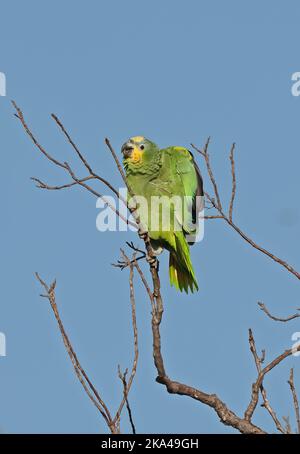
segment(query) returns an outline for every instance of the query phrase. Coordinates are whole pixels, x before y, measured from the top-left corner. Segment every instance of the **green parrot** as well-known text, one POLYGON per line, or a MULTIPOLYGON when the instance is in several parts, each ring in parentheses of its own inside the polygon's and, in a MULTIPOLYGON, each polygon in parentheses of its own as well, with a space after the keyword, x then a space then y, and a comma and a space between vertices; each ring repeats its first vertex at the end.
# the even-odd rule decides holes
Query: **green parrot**
POLYGON ((156 254, 160 254, 164 248, 170 252, 169 261, 169 271, 170 283, 181 291, 198 290, 198 286, 190 256, 189 244, 194 244, 197 232, 198 213, 203 209, 203 181, 199 170, 190 151, 183 147, 172 146, 161 150, 156 144, 142 136, 131 137, 122 147, 123 162, 128 184, 133 194, 138 207, 137 210, 141 221, 148 231, 153 249, 156 254))

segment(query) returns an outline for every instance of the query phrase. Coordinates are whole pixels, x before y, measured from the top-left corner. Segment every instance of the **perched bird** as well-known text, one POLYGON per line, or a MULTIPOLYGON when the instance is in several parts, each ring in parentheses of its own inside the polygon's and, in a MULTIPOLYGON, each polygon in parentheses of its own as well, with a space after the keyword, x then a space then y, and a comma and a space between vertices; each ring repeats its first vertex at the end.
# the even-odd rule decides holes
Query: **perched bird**
POLYGON ((183 147, 173 146, 161 149, 154 143, 142 136, 131 137, 122 147, 123 162, 129 187, 133 193, 138 206, 138 212, 141 222, 147 228, 153 249, 157 255, 165 248, 170 252, 169 263, 169 271, 170 283, 180 290, 190 291, 199 290, 190 256, 189 244, 194 244, 197 231, 198 214, 203 208, 203 182, 198 168, 190 151, 183 147))

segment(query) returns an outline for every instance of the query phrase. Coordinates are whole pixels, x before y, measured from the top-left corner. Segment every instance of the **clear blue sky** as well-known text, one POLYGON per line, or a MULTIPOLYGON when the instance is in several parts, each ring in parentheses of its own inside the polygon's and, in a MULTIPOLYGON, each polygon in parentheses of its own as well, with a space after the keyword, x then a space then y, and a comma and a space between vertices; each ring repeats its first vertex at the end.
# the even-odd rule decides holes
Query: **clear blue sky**
MULTIPOLYGON (((64 322, 81 361, 97 384, 109 408, 116 408, 121 392, 117 371, 118 362, 124 367, 131 365, 133 351, 127 274, 111 267, 125 241, 136 238, 133 233, 99 233, 95 226, 97 212, 94 197, 80 189, 53 193, 36 189, 29 178, 36 175, 54 184, 66 181, 64 173, 47 162, 34 148, 14 117, 10 99, 16 99, 42 143, 60 159, 67 159, 79 170, 72 153, 49 116, 52 111, 62 118, 76 141, 96 169, 117 185, 121 182, 113 162, 102 141, 108 135, 117 150, 129 136, 143 134, 162 146, 203 144, 208 135, 212 136, 211 154, 224 201, 229 197, 230 173, 227 154, 232 140, 238 144, 236 158, 238 186, 234 219, 253 239, 299 268, 299 188, 300 146, 299 125, 300 99, 291 95, 291 74, 300 70, 299 43, 300 4, 296 1, 173 1, 62 1, 42 2, 29 0, 25 2, 12 1, 1 4, 0 69, 7 76, 7 98, 0 97, 1 201, 1 284, 0 329, 7 337, 7 358, 0 357, 0 429, 6 433, 63 432, 105 432, 106 428, 75 377, 47 301, 39 297, 40 289, 33 272, 38 271, 48 282, 56 276, 58 302, 64 322)), ((299 281, 276 264, 250 247, 221 221, 206 222, 205 240, 193 248, 192 256, 200 286, 199 294, 183 296, 169 287, 166 255, 160 260, 165 311, 162 329, 163 349, 168 375, 209 392, 216 392, 240 415, 248 403, 255 370, 248 346, 248 327, 253 328, 259 348, 265 348, 269 360, 292 344, 291 335, 300 329, 298 320, 286 325, 272 322, 257 308, 257 301, 263 301, 275 314, 292 314, 299 305, 299 281)), ((213 411, 187 398, 167 394, 164 388, 156 383, 151 349, 150 306, 137 280, 137 313, 140 338, 140 360, 130 399, 138 432, 227 433, 234 431, 221 425, 213 411)), ((266 379, 270 399, 279 415, 290 415, 295 426, 287 381, 290 366, 295 366, 296 384, 300 390, 299 358, 290 358, 266 379)), ((273 430, 269 415, 260 408, 254 421, 267 429, 273 430)), ((125 414, 122 426, 125 432, 130 430, 125 414)))

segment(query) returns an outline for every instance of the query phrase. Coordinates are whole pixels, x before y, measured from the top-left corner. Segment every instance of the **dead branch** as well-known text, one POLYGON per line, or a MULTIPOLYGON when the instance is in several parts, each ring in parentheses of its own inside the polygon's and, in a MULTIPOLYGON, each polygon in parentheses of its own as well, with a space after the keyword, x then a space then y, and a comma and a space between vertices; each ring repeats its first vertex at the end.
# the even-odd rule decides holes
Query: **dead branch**
POLYGON ((289 385, 292 393, 294 407, 296 416, 297 426, 297 433, 300 434, 300 419, 299 404, 297 395, 294 383, 294 370, 292 367, 290 371, 290 376, 288 382, 289 385))
POLYGON ((132 321, 134 340, 134 358, 132 367, 129 379, 125 389, 124 388, 124 393, 123 398, 117 411, 113 421, 115 424, 119 424, 120 420, 121 413, 124 405, 126 403, 127 399, 129 393, 136 373, 139 352, 138 349, 138 335, 136 317, 136 310, 134 289, 133 282, 133 266, 124 251, 120 250, 125 260, 129 263, 130 273, 129 279, 130 291, 130 299, 131 307, 132 321))
POLYGON ((153 352, 154 361, 158 375, 156 379, 157 382, 166 386, 167 391, 172 394, 184 395, 211 407, 217 414, 223 424, 234 427, 242 433, 264 434, 265 432, 260 428, 244 418, 241 418, 234 413, 216 394, 209 394, 187 385, 180 383, 169 378, 166 373, 161 348, 161 343, 160 328, 161 318, 157 319, 156 315, 154 298, 146 279, 137 262, 136 261, 135 265, 147 292, 153 309, 152 314, 153 352))
MULTIPOLYGON (((51 186, 45 183, 39 179, 34 177, 30 177, 31 180, 37 182, 36 187, 43 189, 52 190, 59 190, 69 188, 74 186, 77 185, 77 182, 71 182, 63 185, 51 186)), ((88 181, 94 178, 95 177, 89 176, 80 180, 80 183, 82 183, 86 181, 88 181)))
POLYGON ((256 407, 258 402, 260 389, 263 384, 264 376, 269 373, 272 369, 278 365, 286 358, 298 351, 300 351, 300 344, 297 348, 293 348, 286 350, 278 356, 271 362, 269 364, 259 371, 257 379, 252 386, 252 393, 250 402, 245 412, 245 419, 250 422, 256 407))
POLYGON ((54 281, 49 287, 41 278, 37 272, 36 277, 46 292, 46 294, 40 296, 48 298, 52 310, 58 324, 59 329, 61 333, 63 341, 74 368, 76 374, 84 389, 88 396, 97 408, 101 414, 112 433, 115 433, 115 429, 111 415, 107 407, 89 378, 87 374, 81 365, 69 339, 68 335, 66 333, 62 320, 61 320, 56 302, 56 297, 55 293, 56 281, 54 281))
MULTIPOLYGON (((285 318, 277 317, 271 314, 267 308, 264 303, 258 302, 258 304, 261 309, 267 316, 273 320, 283 322, 287 322, 296 318, 300 317, 300 313, 296 313, 292 315, 285 318)), ((300 309, 296 309, 299 311, 300 311, 300 309)))
MULTIPOLYGON (((131 242, 126 241, 127 246, 129 247, 136 252, 139 252, 141 255, 138 257, 134 256, 134 257, 135 258, 128 262, 127 260, 117 260, 117 263, 112 263, 111 265, 122 270, 129 266, 129 265, 146 258, 146 254, 145 251, 142 250, 137 247, 131 242)), ((122 255, 124 252, 125 251, 122 251, 122 255)))
POLYGON ((37 183, 37 187, 49 190, 58 190, 72 187, 78 185, 83 187, 95 196, 100 199, 125 222, 136 228, 136 224, 124 217, 110 202, 107 198, 87 184, 86 181, 93 180, 98 180, 106 186, 127 206, 127 202, 121 196, 118 192, 106 179, 95 173, 93 171, 90 165, 81 153, 58 118, 52 113, 52 117, 58 125, 71 144, 77 155, 89 173, 88 177, 81 178, 77 177, 75 173, 67 162, 60 161, 55 158, 41 145, 32 132, 25 120, 23 113, 14 101, 11 102, 16 110, 15 116, 19 119, 25 131, 39 151, 51 162, 57 166, 64 169, 71 177, 73 181, 72 183, 68 183, 60 186, 52 186, 45 183, 38 178, 32 177, 31 179, 37 183))
POLYGON ((112 434, 120 433, 120 418, 125 402, 129 407, 128 396, 136 373, 138 357, 138 336, 136 318, 136 314, 133 283, 133 266, 130 264, 130 297, 132 318, 132 322, 134 337, 134 360, 129 380, 126 383, 126 374, 124 378, 126 386, 123 390, 123 397, 114 418, 111 417, 111 414, 96 388, 91 381, 80 363, 64 327, 57 307, 55 291, 56 285, 56 280, 49 287, 41 278, 37 272, 36 274, 37 279, 46 291, 46 295, 40 295, 48 299, 53 312, 59 327, 65 347, 70 358, 76 374, 86 393, 100 413, 112 434))
MULTIPOLYGON (((281 433, 285 433, 285 431, 280 422, 274 410, 271 406, 269 401, 267 397, 267 393, 265 388, 261 382, 260 389, 263 400, 263 402, 262 406, 268 411, 274 422, 276 427, 281 433)), ((262 363, 264 362, 265 356, 265 352, 263 349, 261 358, 258 356, 256 348, 255 342, 252 331, 253 330, 249 329, 249 340, 250 350, 254 358, 256 366, 257 371, 260 375, 262 368, 262 363)))
POLYGON ((210 138, 209 136, 204 146, 203 151, 199 149, 198 149, 192 144, 191 143, 192 147, 202 155, 205 161, 210 180, 213 186, 214 192, 216 198, 216 202, 212 203, 212 202, 213 201, 209 200, 213 206, 213 207, 217 206, 221 214, 222 208, 221 197, 220 199, 218 187, 211 167, 210 162, 210 158, 208 152, 208 147, 210 142, 210 138))
POLYGON ((274 254, 259 245, 248 236, 232 221, 233 213, 233 205, 236 193, 235 157, 234 157, 235 143, 232 147, 230 153, 231 168, 232 174, 232 188, 230 205, 228 214, 225 213, 223 209, 218 187, 211 164, 208 148, 210 141, 209 137, 203 149, 202 150, 191 143, 191 145, 204 159, 211 184, 213 188, 214 197, 209 194, 210 193, 204 192, 207 199, 219 214, 221 218, 225 220, 227 224, 231 226, 244 240, 254 248, 266 255, 274 261, 286 269, 300 280, 300 273, 285 261, 281 259, 274 254))
POLYGON ((290 424, 289 417, 287 416, 283 416, 283 419, 285 423, 285 433, 287 434, 291 434, 292 432, 291 426, 290 424))
POLYGON ((128 371, 128 369, 127 368, 123 374, 121 371, 120 366, 118 366, 118 375, 123 385, 123 388, 124 398, 126 402, 126 406, 130 423, 131 424, 132 432, 135 436, 136 432, 136 430, 132 415, 132 411, 129 403, 127 389, 127 382, 126 378, 128 371))
POLYGON ((236 180, 235 165, 234 154, 235 148, 235 144, 233 143, 231 148, 229 157, 230 159, 231 164, 232 184, 232 190, 230 203, 229 212, 229 218, 231 222, 232 220, 233 212, 233 208, 236 191, 236 180))

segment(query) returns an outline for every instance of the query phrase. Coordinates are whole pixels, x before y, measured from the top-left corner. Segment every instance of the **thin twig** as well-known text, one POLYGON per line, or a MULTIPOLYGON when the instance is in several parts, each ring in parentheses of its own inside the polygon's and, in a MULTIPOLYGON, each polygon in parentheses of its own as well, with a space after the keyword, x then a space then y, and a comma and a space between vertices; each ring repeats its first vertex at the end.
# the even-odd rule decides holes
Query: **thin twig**
MULTIPOLYGON (((300 317, 300 313, 296 313, 292 315, 285 318, 277 317, 271 314, 263 302, 258 302, 258 304, 261 309, 267 316, 273 320, 283 322, 287 322, 296 318, 300 317)), ((299 308, 298 310, 300 310, 299 308)))
MULTIPOLYGON (((127 397, 130 391, 137 368, 138 358, 139 353, 138 348, 138 335, 136 317, 136 308, 134 288, 133 281, 133 265, 134 264, 130 263, 130 274, 129 276, 130 294, 131 311, 132 317, 132 321, 134 340, 134 358, 132 367, 128 382, 126 386, 126 390, 124 391, 124 395, 119 407, 113 420, 114 424, 119 424, 121 414, 123 407, 126 402, 127 397)), ((123 250, 121 250, 122 255, 126 261, 131 262, 127 256, 123 250)))
POLYGON ((130 190, 128 186, 128 183, 125 174, 118 158, 108 138, 105 138, 105 143, 109 149, 114 159, 120 174, 125 184, 128 189, 130 194, 133 195, 130 190))
POLYGON ((222 211, 222 205, 217 184, 214 175, 212 168, 210 164, 210 157, 208 152, 208 148, 210 141, 210 137, 208 137, 203 150, 198 149, 195 145, 191 144, 191 146, 203 156, 205 160, 208 173, 212 184, 214 189, 214 193, 217 201, 217 205, 219 210, 222 211))
POLYGON ((162 317, 156 317, 155 299, 148 283, 138 264, 136 262, 135 266, 138 271, 142 281, 145 287, 152 305, 152 321, 153 343, 153 353, 155 366, 157 370, 158 375, 156 379, 157 382, 166 386, 167 391, 172 394, 183 395, 187 396, 213 408, 223 423, 233 427, 243 433, 263 434, 265 433, 262 429, 251 422, 239 417, 231 410, 227 406, 216 394, 207 394, 202 391, 187 385, 175 381, 169 378, 166 373, 161 348, 160 324, 162 320, 162 317))
POLYGON ((131 265, 129 264, 135 264, 136 262, 146 258, 146 252, 138 248, 131 242, 126 241, 126 243, 130 248, 136 252, 140 252, 138 253, 142 254, 138 257, 137 258, 135 254, 134 257, 134 258, 128 262, 127 260, 117 260, 117 263, 112 263, 111 265, 122 270, 129 266, 131 265))
POLYGON ((140 276, 142 282, 145 288, 150 300, 152 309, 152 313, 155 317, 156 308, 155 305, 155 301, 154 296, 145 277, 145 276, 137 262, 136 260, 134 264, 140 276))
POLYGON ((29 136, 33 142, 42 153, 43 154, 47 157, 47 159, 56 165, 65 169, 66 168, 64 164, 51 156, 40 144, 35 137, 27 125, 24 118, 23 114, 21 110, 13 100, 12 103, 17 112, 15 115, 20 121, 24 128, 26 132, 29 136))
MULTIPOLYGON (((224 219, 223 216, 219 215, 206 215, 202 217, 206 220, 217 219, 224 219)), ((200 215, 199 218, 202 218, 200 215)))
MULTIPOLYGON (((263 402, 262 406, 266 408, 273 420, 277 429, 282 433, 286 433, 280 422, 274 410, 271 406, 269 401, 267 397, 267 393, 262 383, 261 382, 260 389, 263 400, 263 402)), ((255 361, 256 367, 258 373, 261 373, 262 365, 263 362, 265 358, 265 352, 263 349, 262 353, 262 357, 261 355, 260 359, 257 353, 255 342, 252 331, 253 330, 249 329, 249 340, 250 350, 253 356, 255 361)))
POLYGON ((132 411, 129 403, 127 391, 127 385, 126 376, 128 372, 128 369, 126 369, 124 373, 121 373, 121 370, 119 365, 118 368, 118 375, 123 385, 123 389, 124 397, 126 402, 126 406, 130 423, 131 424, 132 432, 135 436, 136 432, 136 430, 135 425, 133 420, 132 411))
POLYGON ((256 381, 252 386, 252 393, 250 402, 245 412, 245 418, 247 421, 251 421, 251 418, 254 412, 258 402, 259 396, 259 391, 264 379, 265 375, 271 371, 275 367, 279 364, 286 358, 290 356, 296 352, 300 351, 300 346, 286 350, 266 366, 259 372, 258 377, 256 381))
POLYGON ((114 432, 114 427, 112 419, 109 411, 103 400, 89 378, 87 374, 81 365, 69 339, 68 335, 67 335, 62 321, 60 317, 56 301, 55 293, 56 281, 54 281, 49 287, 42 279, 37 272, 35 273, 38 280, 43 287, 46 291, 46 295, 42 295, 48 299, 57 322, 62 336, 65 347, 73 365, 75 372, 84 389, 91 400, 100 412, 111 431, 114 432))
POLYGON ((125 217, 111 204, 107 198, 85 183, 86 181, 94 179, 98 180, 104 184, 126 205, 128 204, 118 192, 107 180, 93 172, 90 166, 79 150, 58 118, 54 115, 51 115, 60 127, 65 136, 66 136, 82 162, 88 170, 90 174, 88 177, 82 178, 77 177, 67 162, 62 162, 56 159, 42 147, 28 126, 24 118, 24 116, 21 110, 13 100, 12 103, 17 113, 15 115, 20 121, 24 129, 34 144, 48 160, 67 171, 71 176, 75 183, 70 183, 59 186, 50 186, 36 178, 32 178, 32 180, 38 183, 38 187, 43 189, 56 190, 68 188, 72 186, 79 185, 86 189, 98 198, 102 199, 105 204, 113 211, 127 224, 135 228, 138 228, 136 224, 125 217))
POLYGON ((294 407, 296 416, 297 426, 297 433, 300 434, 300 419, 299 404, 297 395, 294 383, 294 370, 292 367, 290 371, 290 376, 288 382, 289 385, 292 393, 294 407))
POLYGON ((51 114, 51 116, 60 128, 73 148, 77 154, 79 158, 87 169, 90 174, 93 175, 93 172, 91 167, 87 161, 83 156, 78 148, 66 130, 63 124, 62 123, 55 114, 51 114))
POLYGON ((71 145, 79 158, 88 171, 91 177, 100 181, 106 185, 122 202, 126 205, 126 201, 122 198, 117 190, 112 186, 110 182, 97 174, 92 170, 91 166, 88 162, 86 158, 84 157, 66 129, 62 123, 59 119, 55 114, 51 114, 51 116, 57 124, 71 145))
MULTIPOLYGON (((78 184, 76 181, 62 185, 55 186, 51 186, 39 179, 34 177, 29 178, 36 183, 36 187, 43 189, 52 190, 60 190, 72 187, 78 184)), ((94 179, 94 177, 93 176, 89 176, 79 180, 81 182, 79 183, 84 182, 94 179)))
POLYGON ((234 201, 236 193, 236 181, 235 164, 234 155, 235 147, 235 143, 233 143, 230 152, 230 156, 229 154, 231 164, 232 184, 232 190, 230 203, 229 212, 229 217, 230 221, 232 221, 234 201))
POLYGON ((289 417, 287 416, 283 416, 282 418, 286 425, 285 432, 287 434, 291 434, 292 432, 291 426, 290 424, 289 417))
MULTIPOLYGON (((250 245, 257 250, 261 252, 283 267, 289 272, 295 276, 300 280, 300 273, 285 261, 281 259, 274 254, 270 252, 264 248, 260 246, 255 242, 248 236, 232 221, 233 213, 233 205, 236 189, 235 171, 234 158, 233 151, 231 151, 232 155, 233 163, 233 170, 231 201, 230 205, 232 211, 227 214, 223 210, 219 194, 218 186, 213 172, 210 160, 210 156, 208 152, 208 146, 210 141, 208 137, 208 139, 203 150, 199 149, 195 145, 191 144, 194 149, 204 158, 209 178, 213 187, 214 197, 212 197, 208 192, 204 192, 207 199, 216 210, 219 214, 227 223, 230 226, 250 245)), ((234 150, 232 147, 231 150, 234 150)))

